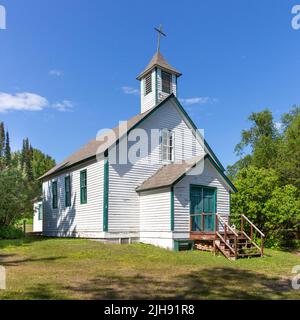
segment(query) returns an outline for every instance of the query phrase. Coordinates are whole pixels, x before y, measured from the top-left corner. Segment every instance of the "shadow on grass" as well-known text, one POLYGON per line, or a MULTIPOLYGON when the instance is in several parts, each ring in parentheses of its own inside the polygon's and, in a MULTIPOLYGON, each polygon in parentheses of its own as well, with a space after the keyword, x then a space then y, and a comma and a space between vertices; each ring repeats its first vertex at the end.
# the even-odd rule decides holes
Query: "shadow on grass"
POLYGON ((1 296, 1 300, 56 300, 64 300, 69 298, 60 292, 61 288, 59 285, 49 284, 40 284, 36 286, 28 288, 28 289, 23 292, 5 291, 3 293, 1 296))
POLYGON ((62 259, 67 258, 63 256, 54 257, 38 258, 39 259, 33 258, 15 259, 17 260, 11 259, 16 255, 14 254, 0 254, 0 265, 4 266, 5 267, 14 266, 18 266, 22 264, 34 262, 53 262, 62 259))
POLYGON ((287 293, 291 291, 288 281, 277 278, 269 278, 263 275, 243 270, 237 270, 230 268, 217 268, 215 269, 204 269, 191 273, 170 278, 168 281, 164 281, 140 275, 130 276, 105 276, 96 278, 81 286, 67 287, 65 289, 82 298, 97 299, 155 299, 159 300, 166 299, 264 299, 284 299, 287 293))
POLYGON ((10 246, 20 246, 32 244, 32 243, 46 240, 48 239, 40 236, 27 236, 25 237, 20 239, 8 240, 0 239, 0 249, 4 249, 10 246))

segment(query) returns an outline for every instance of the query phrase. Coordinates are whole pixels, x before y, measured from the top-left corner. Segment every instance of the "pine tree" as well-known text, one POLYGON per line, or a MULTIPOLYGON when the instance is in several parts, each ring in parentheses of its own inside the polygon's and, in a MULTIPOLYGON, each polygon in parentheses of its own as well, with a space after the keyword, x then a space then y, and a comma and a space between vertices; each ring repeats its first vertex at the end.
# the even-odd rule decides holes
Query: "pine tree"
POLYGON ((22 170, 24 170, 25 162, 26 146, 26 141, 27 140, 23 139, 22 149, 20 158, 20 162, 22 170))
POLYGON ((0 122, 0 157, 3 157, 5 144, 5 136, 4 123, 2 122, 0 122))
POLYGON ((5 136, 4 123, 2 122, 0 122, 0 169, 3 169, 5 163, 4 159, 3 155, 4 157, 5 140, 5 136))
POLYGON ((27 138, 23 140, 23 145, 21 159, 21 165, 23 170, 24 170, 27 177, 30 182, 33 178, 32 164, 33 152, 32 147, 29 142, 29 139, 27 138))
POLYGON ((6 134, 5 149, 5 162, 7 166, 9 166, 11 162, 11 153, 10 142, 9 133, 7 130, 6 134))

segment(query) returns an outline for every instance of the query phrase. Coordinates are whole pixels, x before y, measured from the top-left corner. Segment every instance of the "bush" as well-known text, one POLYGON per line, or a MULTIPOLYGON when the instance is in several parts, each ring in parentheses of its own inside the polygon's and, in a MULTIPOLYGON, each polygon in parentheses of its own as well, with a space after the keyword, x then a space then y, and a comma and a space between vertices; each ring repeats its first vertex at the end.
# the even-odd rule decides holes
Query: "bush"
POLYGON ((272 248, 295 247, 295 241, 299 232, 300 220, 300 201, 297 194, 297 187, 290 185, 280 186, 278 177, 274 169, 270 169, 258 168, 250 166, 239 171, 235 183, 239 192, 232 196, 232 218, 234 223, 239 223, 240 215, 244 214, 266 235, 265 246, 272 248))
POLYGON ((19 239, 25 236, 22 230, 15 227, 0 227, 0 239, 19 239))

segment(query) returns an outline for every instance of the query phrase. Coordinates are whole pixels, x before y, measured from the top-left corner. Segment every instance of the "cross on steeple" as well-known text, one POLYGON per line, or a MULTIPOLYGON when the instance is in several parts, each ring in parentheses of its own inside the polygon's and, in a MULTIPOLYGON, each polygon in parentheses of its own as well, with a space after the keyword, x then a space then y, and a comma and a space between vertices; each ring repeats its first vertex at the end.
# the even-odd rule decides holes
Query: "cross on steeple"
POLYGON ((158 41, 157 52, 160 52, 160 48, 161 36, 166 36, 164 37, 168 36, 163 32, 162 26, 161 24, 159 28, 154 28, 156 32, 157 30, 158 34, 158 41))

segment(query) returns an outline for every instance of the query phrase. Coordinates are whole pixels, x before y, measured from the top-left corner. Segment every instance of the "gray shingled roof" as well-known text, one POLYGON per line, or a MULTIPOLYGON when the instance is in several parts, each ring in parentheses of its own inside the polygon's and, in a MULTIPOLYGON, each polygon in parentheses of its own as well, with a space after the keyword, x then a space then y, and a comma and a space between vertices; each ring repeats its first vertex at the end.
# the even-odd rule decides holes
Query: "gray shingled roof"
POLYGON ((141 80, 145 74, 146 75, 149 72, 155 67, 158 66, 162 68, 163 69, 170 71, 178 76, 178 77, 182 75, 182 74, 168 63, 165 59, 160 52, 156 52, 152 59, 146 68, 137 78, 139 80, 141 80))
POLYGON ((197 156, 181 163, 175 163, 169 164, 164 166, 160 169, 152 176, 142 183, 136 190, 138 192, 162 188, 171 186, 179 179, 195 166, 204 156, 197 156))
POLYGON ((197 156, 177 164, 175 163, 164 166, 160 169, 152 176, 142 183, 135 191, 139 192, 151 190, 174 186, 178 181, 182 178, 194 167, 199 163, 201 159, 208 159, 215 168, 223 178, 224 180, 233 192, 237 192, 237 189, 231 181, 221 169, 211 156, 208 152, 204 157, 202 156, 197 156))
MULTIPOLYGON (((89 142, 63 161, 50 170, 39 179, 45 178, 56 173, 66 169, 82 161, 94 158, 98 154, 98 150, 101 145, 106 142, 102 140, 100 136, 98 140, 94 139, 89 142)), ((145 112, 137 115, 128 120, 127 123, 128 130, 132 129, 132 128, 152 111, 155 107, 145 112)), ((114 144, 120 138, 119 130, 119 126, 112 129, 115 132, 116 140, 112 141, 108 148, 114 144)))
MULTIPOLYGON (((98 153, 99 147, 106 142, 99 137, 99 140, 94 139, 89 142, 63 161, 54 167, 38 179, 43 179, 47 177, 69 168, 77 164, 90 159, 95 158, 98 153)), ((166 99, 162 101, 154 107, 143 113, 137 115, 133 117, 127 121, 127 133, 133 128, 146 117, 151 114, 154 110, 158 108, 169 99, 175 95, 171 93, 166 99)), ((112 146, 121 138, 119 131, 119 126, 112 129, 115 133, 116 138, 108 147, 107 145, 107 149, 112 146)), ((126 132, 122 134, 126 134, 126 132)))

